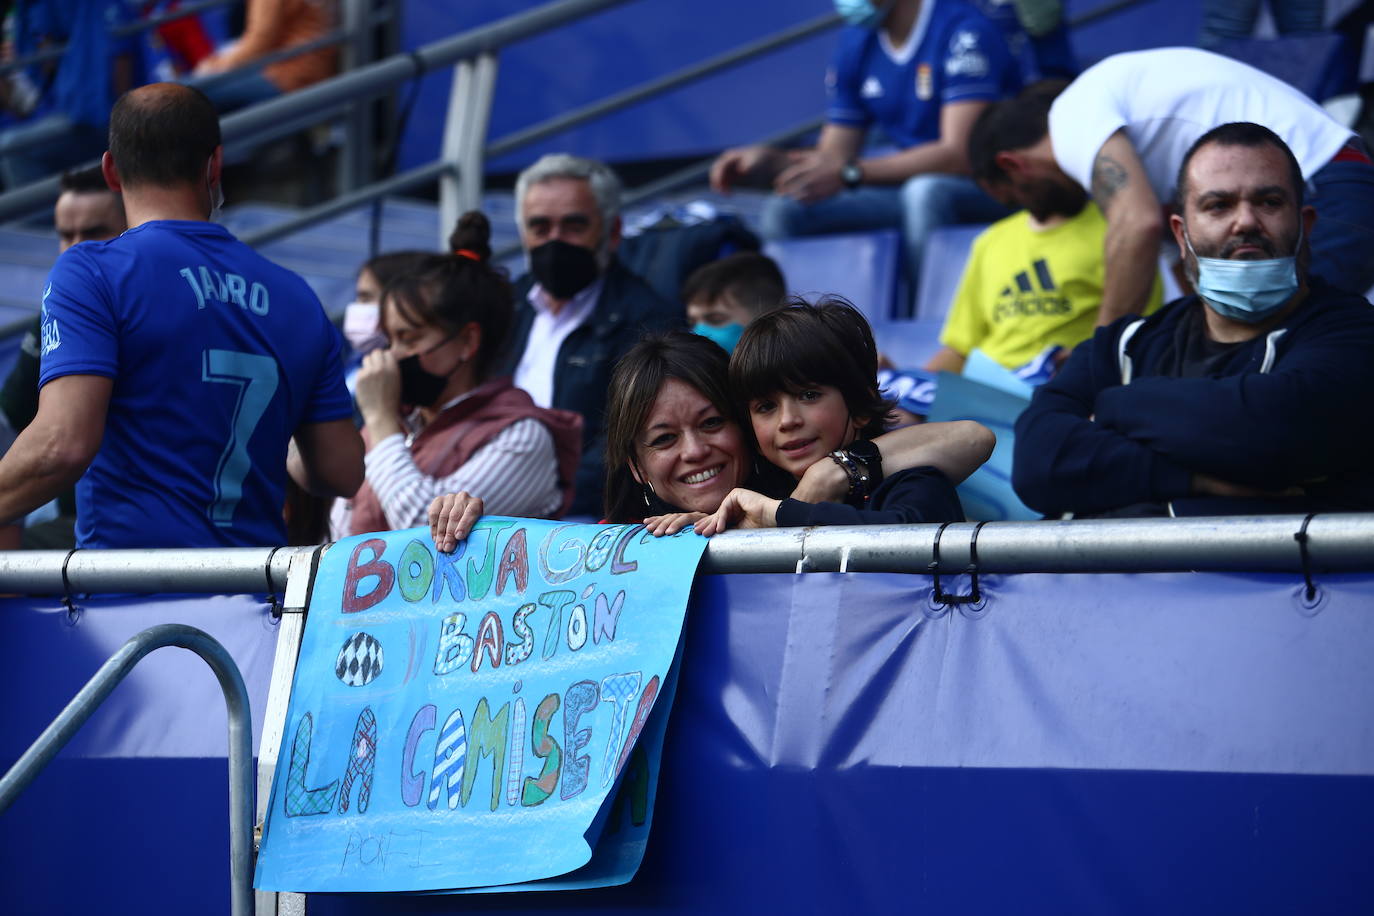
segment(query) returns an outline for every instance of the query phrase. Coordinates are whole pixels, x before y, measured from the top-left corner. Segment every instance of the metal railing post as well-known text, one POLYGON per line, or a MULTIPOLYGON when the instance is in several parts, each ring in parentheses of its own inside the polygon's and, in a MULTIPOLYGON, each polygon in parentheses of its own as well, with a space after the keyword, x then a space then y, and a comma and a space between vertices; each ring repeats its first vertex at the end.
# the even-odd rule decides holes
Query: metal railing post
POLYGON ((234 916, 250 916, 253 902, 252 805, 253 784, 252 737, 248 692, 238 668, 225 648, 206 632, 183 624, 165 624, 149 628, 131 638, 94 675, 0 781, 0 812, 4 811, 60 751, 139 661, 155 649, 170 645, 192 650, 212 668, 224 693, 228 714, 228 755, 231 880, 231 910, 234 916))
MULTIPOLYGON (((340 150, 336 173, 338 194, 353 191, 371 179, 371 164, 373 160, 372 100, 364 98, 353 101, 344 120, 344 142, 340 150)), ((370 63, 373 33, 369 27, 371 0, 342 0, 340 5, 341 27, 349 38, 342 48, 342 72, 350 72, 370 63)))
POLYGON ((482 195, 484 150, 496 77, 497 61, 495 52, 485 52, 471 59, 458 62, 454 72, 442 146, 441 161, 451 169, 440 179, 439 247, 446 250, 448 237, 462 212, 479 207, 482 195))
MULTIPOLYGON (((256 852, 271 801, 271 788, 286 727, 286 719, 306 616, 315 576, 320 559, 329 547, 293 555, 288 575, 264 715, 258 758, 256 826, 254 832, 256 852)), ((255 890, 255 911, 258 916, 278 916, 289 911, 304 912, 304 895, 255 890)))

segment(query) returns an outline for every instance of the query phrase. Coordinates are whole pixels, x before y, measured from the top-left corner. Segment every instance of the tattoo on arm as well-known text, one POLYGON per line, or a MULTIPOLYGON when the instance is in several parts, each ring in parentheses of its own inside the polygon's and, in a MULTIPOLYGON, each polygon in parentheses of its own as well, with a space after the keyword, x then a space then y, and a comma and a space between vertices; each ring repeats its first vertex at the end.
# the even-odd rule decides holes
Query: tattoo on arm
POLYGON ((1099 207, 1105 212, 1114 196, 1128 181, 1128 174, 1119 162, 1105 154, 1099 154, 1094 162, 1091 193, 1099 207))

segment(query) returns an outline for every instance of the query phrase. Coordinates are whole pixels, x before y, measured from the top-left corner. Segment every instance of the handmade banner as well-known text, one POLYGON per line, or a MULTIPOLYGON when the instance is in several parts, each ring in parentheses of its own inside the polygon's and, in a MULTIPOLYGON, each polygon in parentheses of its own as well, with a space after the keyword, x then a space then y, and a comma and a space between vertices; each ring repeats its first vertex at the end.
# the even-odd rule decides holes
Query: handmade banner
POLYGON ((568 875, 557 886, 617 883, 632 877, 643 847, 650 796, 647 773, 657 773, 658 746, 646 747, 650 722, 677 650, 692 579, 706 541, 690 531, 658 540, 636 525, 599 526, 489 517, 451 554, 437 553, 426 529, 358 536, 338 543, 325 556, 314 584, 256 876, 258 889, 282 891, 436 890, 502 886, 568 875), (590 862, 623 773, 640 836, 617 831, 618 852, 597 856, 590 875, 570 874, 590 862))

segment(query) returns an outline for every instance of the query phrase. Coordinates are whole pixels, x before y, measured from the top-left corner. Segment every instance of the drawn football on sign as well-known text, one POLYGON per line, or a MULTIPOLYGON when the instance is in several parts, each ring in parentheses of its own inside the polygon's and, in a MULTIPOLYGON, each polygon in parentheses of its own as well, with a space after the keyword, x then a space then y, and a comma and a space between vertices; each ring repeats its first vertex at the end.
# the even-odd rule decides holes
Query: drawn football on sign
POLYGON ((347 639, 343 645, 336 660, 335 673, 339 680, 347 686, 356 687, 365 686, 371 682, 381 673, 383 666, 383 652, 381 644, 372 636, 364 632, 358 632, 347 639))

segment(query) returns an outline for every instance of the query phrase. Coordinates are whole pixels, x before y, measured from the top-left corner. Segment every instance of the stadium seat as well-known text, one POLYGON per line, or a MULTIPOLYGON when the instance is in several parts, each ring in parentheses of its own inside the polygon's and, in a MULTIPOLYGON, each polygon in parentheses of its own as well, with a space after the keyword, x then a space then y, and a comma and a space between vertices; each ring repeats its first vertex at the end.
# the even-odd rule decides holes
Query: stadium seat
POLYGON ((983 224, 948 226, 935 230, 929 238, 924 254, 916 301, 915 318, 942 322, 957 291, 973 240, 987 227, 983 224))
POLYGON ((1293 86, 1318 102, 1355 90, 1357 62, 1344 36, 1333 32, 1318 35, 1290 36, 1267 39, 1229 39, 1216 46, 1215 51, 1261 70, 1293 86))
POLYGON ((764 245, 764 253, 776 260, 786 279, 789 291, 813 300, 819 295, 827 293, 839 294, 849 300, 874 324, 889 321, 895 300, 900 254, 898 233, 893 231, 840 234, 770 241, 764 245))

